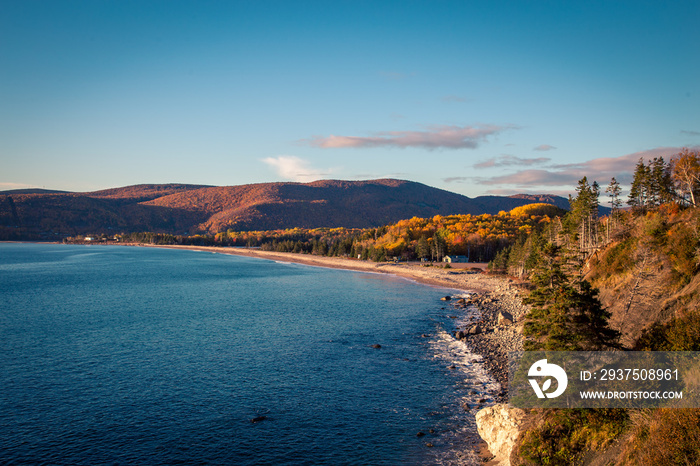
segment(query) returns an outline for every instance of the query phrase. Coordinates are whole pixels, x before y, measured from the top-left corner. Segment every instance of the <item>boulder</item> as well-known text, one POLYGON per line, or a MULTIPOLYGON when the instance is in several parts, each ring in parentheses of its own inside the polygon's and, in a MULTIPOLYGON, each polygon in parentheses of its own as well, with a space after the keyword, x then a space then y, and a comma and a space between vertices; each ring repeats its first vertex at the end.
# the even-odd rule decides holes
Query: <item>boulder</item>
POLYGON ((512 314, 509 313, 505 311, 499 311, 498 316, 498 321, 497 321, 499 326, 503 326, 512 325, 514 321, 512 314))
POLYGON ((520 433, 526 414, 522 409, 516 408, 504 403, 480 409, 476 414, 476 421, 478 433, 481 437, 488 445, 489 451, 495 456, 494 461, 501 466, 510 466, 510 454, 520 433))
POLYGON ((468 328, 466 332, 467 334, 474 335, 482 333, 482 331, 481 327, 477 324, 475 324, 468 328))
POLYGON ((439 298, 443 301, 449 301, 451 300, 451 296, 445 296, 441 298, 439 298))

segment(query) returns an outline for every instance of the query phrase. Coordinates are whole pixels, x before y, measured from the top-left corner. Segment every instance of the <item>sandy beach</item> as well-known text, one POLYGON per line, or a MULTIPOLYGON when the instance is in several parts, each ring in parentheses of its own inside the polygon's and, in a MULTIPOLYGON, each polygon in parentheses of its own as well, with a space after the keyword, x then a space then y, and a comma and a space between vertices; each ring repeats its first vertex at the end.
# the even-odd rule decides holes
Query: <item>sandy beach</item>
POLYGON ((166 245, 158 246, 139 244, 139 246, 207 251, 219 253, 245 256, 276 261, 297 263, 311 266, 352 270, 366 272, 391 274, 413 280, 428 285, 454 289, 470 292, 484 293, 495 290, 498 286, 504 282, 503 278, 483 275, 478 273, 471 273, 465 266, 481 269, 485 268, 486 264, 455 264, 453 269, 444 269, 441 262, 434 266, 425 266, 418 263, 396 263, 386 262, 378 263, 348 258, 319 256, 304 254, 273 252, 256 249, 228 247, 166 245))

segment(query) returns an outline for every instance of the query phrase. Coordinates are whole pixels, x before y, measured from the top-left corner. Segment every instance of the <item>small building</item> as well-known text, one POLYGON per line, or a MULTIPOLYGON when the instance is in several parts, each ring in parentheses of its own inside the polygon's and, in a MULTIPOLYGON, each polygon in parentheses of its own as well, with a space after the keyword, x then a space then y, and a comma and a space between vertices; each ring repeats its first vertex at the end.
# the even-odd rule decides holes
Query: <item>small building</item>
POLYGON ((468 257, 463 255, 448 255, 443 258, 443 262, 450 263, 465 263, 469 262, 468 257))

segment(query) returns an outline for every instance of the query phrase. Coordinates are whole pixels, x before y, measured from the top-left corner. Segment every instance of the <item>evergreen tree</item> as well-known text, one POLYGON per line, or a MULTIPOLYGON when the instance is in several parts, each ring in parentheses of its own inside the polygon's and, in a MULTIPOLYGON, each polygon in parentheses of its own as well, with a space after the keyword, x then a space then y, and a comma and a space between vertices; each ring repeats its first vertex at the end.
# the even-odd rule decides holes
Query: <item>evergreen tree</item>
POLYGON ((615 177, 612 177, 610 184, 607 186, 605 191, 610 199, 611 211, 608 221, 608 240, 609 236, 610 229, 615 227, 619 213, 620 208, 622 203, 619 197, 621 192, 621 188, 620 184, 615 177))
POLYGON ((593 185, 589 185, 587 177, 583 177, 578 183, 576 190, 577 194, 576 198, 570 198, 570 211, 566 217, 567 228, 576 241, 578 252, 583 253, 595 249, 598 244, 598 232, 597 228, 598 220, 599 195, 600 191, 598 183, 594 181, 593 185))
POLYGON ((609 312, 604 309, 597 296, 599 292, 584 280, 573 282, 562 269, 564 258, 559 255, 560 249, 549 242, 541 251, 541 257, 537 268, 532 275, 531 281, 536 287, 524 301, 533 306, 526 318, 524 332, 528 339, 525 344, 526 350, 547 350, 570 351, 599 350, 615 346, 620 333, 608 327, 609 312))
POLYGON ((621 188, 620 184, 615 177, 612 177, 611 181, 605 191, 610 198, 611 210, 614 212, 620 209, 621 203, 619 196, 621 192, 621 188))
POLYGON ((430 247, 427 240, 426 236, 422 235, 418 241, 416 249, 416 253, 419 259, 420 259, 430 256, 430 247))
POLYGON ((646 210, 647 205, 649 178, 649 171, 644 162, 643 158, 640 158, 635 168, 634 176, 627 204, 636 210, 646 210))

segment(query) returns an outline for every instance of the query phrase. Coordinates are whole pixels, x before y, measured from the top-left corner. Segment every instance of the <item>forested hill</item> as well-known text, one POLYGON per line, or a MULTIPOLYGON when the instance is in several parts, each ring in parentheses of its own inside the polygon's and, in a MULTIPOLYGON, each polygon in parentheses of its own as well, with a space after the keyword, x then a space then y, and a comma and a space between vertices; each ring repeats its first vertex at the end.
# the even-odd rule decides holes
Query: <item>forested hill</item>
POLYGON ((72 235, 145 231, 179 234, 200 232, 213 233, 229 230, 266 230, 290 228, 342 227, 355 228, 375 227, 410 218, 457 214, 496 214, 500 211, 536 202, 548 202, 568 209, 568 200, 555 196, 485 196, 472 198, 415 182, 391 179, 367 181, 347 181, 327 180, 310 183, 267 183, 220 187, 182 184, 157 184, 141 185, 84 193, 40 192, 0 192, 0 239, 32 239, 72 235))
MULTIPOLYGON (((637 162, 629 195, 623 200, 620 185, 614 177, 604 190, 613 209, 608 216, 597 216, 601 187, 583 177, 579 182, 569 211, 556 221, 542 223, 497 253, 489 268, 521 277, 529 290, 523 301, 531 306, 522 322, 525 349, 552 351, 700 351, 700 187, 700 151, 684 148, 667 162, 661 157, 637 162), (630 209, 622 210, 623 201, 630 209)), ((511 456, 524 465, 581 465, 603 464, 626 465, 700 465, 700 410, 679 397, 656 408, 639 409, 640 405, 631 402, 627 408, 531 410, 520 423, 526 428, 519 436, 511 456)), ((683 394, 697 388, 697 367, 692 365, 678 382, 683 394)))

